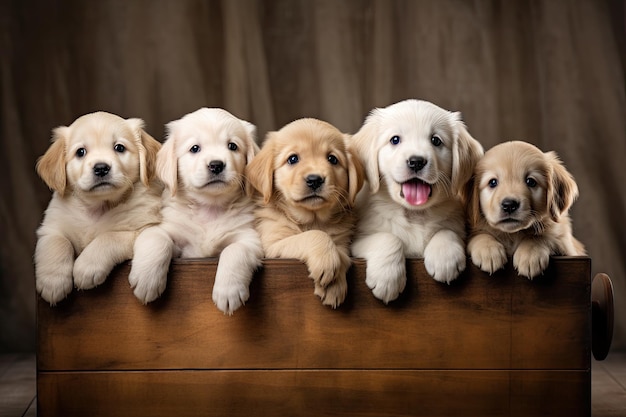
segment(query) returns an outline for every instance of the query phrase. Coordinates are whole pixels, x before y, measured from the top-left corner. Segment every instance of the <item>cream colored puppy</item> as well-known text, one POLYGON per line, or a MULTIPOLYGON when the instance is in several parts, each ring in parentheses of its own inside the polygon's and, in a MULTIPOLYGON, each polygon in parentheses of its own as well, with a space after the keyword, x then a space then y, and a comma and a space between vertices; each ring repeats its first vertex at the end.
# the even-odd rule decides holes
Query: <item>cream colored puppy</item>
POLYGON ((471 229, 468 250, 474 264, 484 271, 492 273, 504 267, 509 256, 513 256, 513 264, 519 274, 531 279, 543 272, 548 265, 550 255, 584 256, 585 252, 583 245, 573 237, 571 222, 568 211, 578 195, 578 188, 572 176, 565 168, 554 152, 545 153, 533 145, 518 140, 497 145, 490 149, 477 164, 474 178, 468 185, 468 211, 471 229))
POLYGON ((219 310, 230 315, 248 300, 250 283, 255 269, 260 265, 263 254, 260 239, 254 227, 253 202, 246 192, 245 167, 251 161, 258 150, 255 140, 255 126, 234 116, 225 110, 216 108, 202 108, 168 124, 168 136, 157 157, 157 174, 166 186, 162 212, 163 220, 160 225, 146 229, 137 239, 129 280, 137 298, 146 304, 154 300, 165 290, 168 270, 172 257, 192 258, 220 256, 214 284, 212 298, 219 310))
POLYGON ((57 127, 53 133, 53 143, 37 163, 36 168, 39 175, 54 192, 37 233, 38 239, 34 255, 37 290, 46 301, 53 305, 65 298, 75 285, 78 289, 88 289, 103 283, 115 265, 132 258, 133 244, 139 231, 148 226, 159 222, 160 186, 151 186, 156 155, 161 145, 143 130, 143 121, 139 119, 125 119, 103 111, 81 116, 68 127, 57 127))
POLYGON ((471 176, 475 164, 483 152, 482 147, 467 131, 458 113, 450 112, 426 101, 406 100, 371 112, 361 129, 353 136, 352 145, 364 163, 370 188, 361 192, 357 201, 357 214, 359 218, 355 240, 352 246, 352 254, 367 260, 366 282, 375 296, 386 303, 397 298, 406 286, 405 257, 423 257, 427 272, 437 281, 451 283, 466 266, 464 212, 459 193, 471 176))
POLYGON ((266 256, 271 257, 299 259, 306 263, 315 288, 314 293, 319 296, 324 304, 335 308, 343 302, 347 293, 346 273, 350 266, 349 245, 354 231, 355 219, 352 209, 356 195, 363 183, 363 174, 361 165, 347 148, 345 135, 330 124, 317 119, 307 118, 289 123, 278 131, 269 133, 261 151, 247 168, 246 173, 251 183, 260 193, 257 225, 262 241, 266 256))

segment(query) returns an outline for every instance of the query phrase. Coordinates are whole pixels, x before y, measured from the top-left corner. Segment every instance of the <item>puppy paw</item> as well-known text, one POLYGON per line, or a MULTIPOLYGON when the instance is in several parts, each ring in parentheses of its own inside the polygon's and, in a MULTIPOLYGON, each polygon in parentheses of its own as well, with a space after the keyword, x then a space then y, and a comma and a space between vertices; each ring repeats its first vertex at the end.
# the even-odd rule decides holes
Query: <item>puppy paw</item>
POLYGON ((532 279, 542 273, 547 268, 549 263, 550 251, 548 247, 530 242, 522 242, 513 255, 513 264, 519 275, 532 279))
POLYGON ((318 284, 315 285, 315 289, 314 293, 321 298, 323 304, 329 306, 333 308, 337 308, 341 304, 342 304, 346 297, 348 288, 347 283, 345 276, 343 277, 337 277, 332 283, 325 287, 318 284))
POLYGON ((166 287, 167 279, 167 270, 163 273, 143 274, 137 271, 132 267, 129 276, 129 282, 134 294, 140 302, 141 301, 144 305, 155 300, 163 293, 166 287))
POLYGON ((374 296, 382 301, 386 304, 396 299, 405 288, 406 284, 406 266, 403 258, 401 262, 379 265, 374 262, 368 262, 366 270, 366 285, 371 289, 374 296))
POLYGON ((334 248, 331 249, 319 254, 315 257, 312 257, 307 260, 307 265, 310 277, 315 283, 324 287, 330 284, 334 280, 337 275, 345 274, 345 271, 342 271, 342 260, 338 251, 334 248))
POLYGON ((506 251, 503 245, 492 237, 485 235, 479 235, 472 238, 468 244, 468 250, 473 263, 483 271, 492 274, 496 271, 503 268, 507 261, 507 256, 506 251))
POLYGON ((49 274, 37 276, 36 283, 36 288, 41 297, 51 305, 55 305, 67 297, 72 290, 73 286, 72 276, 69 274, 49 274))
POLYGON ((79 256, 75 262, 73 272, 74 280, 74 284, 78 289, 85 290, 91 289, 103 283, 106 279, 110 271, 108 267, 104 267, 98 262, 94 262, 94 260, 86 256, 79 256))
POLYGON ((219 310, 226 314, 231 315, 239 308, 244 305, 249 298, 250 295, 248 286, 244 284, 235 282, 221 283, 216 280, 213 288, 212 297, 214 303, 219 310))
POLYGON ((458 237, 450 232, 446 232, 444 236, 441 236, 442 232, 438 232, 431 240, 425 249, 424 254, 424 262, 426 270, 436 281, 448 284, 459 276, 466 266, 466 256, 464 247, 458 237))

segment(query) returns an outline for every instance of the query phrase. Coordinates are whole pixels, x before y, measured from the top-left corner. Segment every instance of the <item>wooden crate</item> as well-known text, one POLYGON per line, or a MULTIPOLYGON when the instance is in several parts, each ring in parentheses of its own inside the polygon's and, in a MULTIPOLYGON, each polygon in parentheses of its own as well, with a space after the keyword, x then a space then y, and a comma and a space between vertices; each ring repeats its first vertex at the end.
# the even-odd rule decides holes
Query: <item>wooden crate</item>
POLYGON ((101 288, 75 293, 53 309, 40 298, 38 304, 37 409, 40 416, 344 416, 589 416, 591 411, 591 342, 590 259, 585 257, 554 257, 546 273, 532 282, 519 276, 510 268, 490 276, 471 266, 451 285, 437 283, 427 275, 422 260, 408 260, 408 287, 398 300, 386 306, 372 296, 364 282, 365 263, 358 259, 348 275, 349 293, 346 302, 336 311, 322 305, 314 293, 304 265, 297 261, 268 259, 254 278, 249 302, 231 317, 220 313, 210 299, 217 264, 214 259, 173 261, 166 293, 154 303, 144 307, 134 296, 127 281, 129 265, 120 265, 101 288))

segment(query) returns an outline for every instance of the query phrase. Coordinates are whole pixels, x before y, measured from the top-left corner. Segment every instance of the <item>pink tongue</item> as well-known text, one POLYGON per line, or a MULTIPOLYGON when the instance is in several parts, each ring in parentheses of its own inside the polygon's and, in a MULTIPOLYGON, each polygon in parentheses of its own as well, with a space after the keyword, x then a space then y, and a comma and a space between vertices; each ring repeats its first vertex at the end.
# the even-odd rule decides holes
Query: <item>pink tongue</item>
POLYGON ((412 205, 419 205, 423 204, 427 202, 431 191, 431 186, 421 182, 411 181, 402 184, 402 192, 406 201, 412 205))

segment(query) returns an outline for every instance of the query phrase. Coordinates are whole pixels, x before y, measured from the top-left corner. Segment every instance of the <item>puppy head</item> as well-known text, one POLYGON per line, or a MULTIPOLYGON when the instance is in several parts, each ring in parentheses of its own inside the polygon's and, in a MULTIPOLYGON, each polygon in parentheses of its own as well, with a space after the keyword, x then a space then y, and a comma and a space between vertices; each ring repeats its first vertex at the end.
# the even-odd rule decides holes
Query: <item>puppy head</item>
POLYGON ((360 163, 347 148, 345 135, 328 123, 316 119, 306 118, 289 123, 278 131, 268 133, 266 140, 260 152, 247 169, 246 173, 252 185, 261 193, 266 204, 273 199, 280 200, 297 209, 312 212, 331 211, 352 206, 358 192, 363 185, 364 173, 360 163))
POLYGON ((364 164, 372 193, 378 192, 382 182, 391 199, 409 209, 427 208, 439 202, 459 194, 471 176, 476 163, 483 153, 482 146, 467 131, 459 113, 450 112, 426 101, 406 100, 386 107, 375 109, 370 113, 361 129, 353 136, 352 145, 364 164))
POLYGON ((508 233, 512 233, 532 227, 541 229, 545 219, 550 218, 557 222, 561 215, 568 211, 578 195, 578 188, 573 178, 565 168, 554 152, 545 153, 529 143, 518 141, 512 141, 499 144, 490 149, 477 164, 473 190, 470 195, 469 210, 470 222, 475 225, 479 222, 482 214, 487 224, 496 229, 508 233))
POLYGON ((144 131, 142 119, 127 119, 105 112, 96 112, 79 117, 69 126, 59 127, 53 130, 53 143, 38 161, 36 167, 37 172, 48 186, 62 196, 68 191, 87 199, 115 201, 125 194, 139 179, 146 187, 155 175, 155 166, 156 156, 161 144, 144 131))
POLYGON ((225 110, 217 108, 202 108, 166 125, 167 127, 167 138, 157 157, 157 173, 159 177, 169 189, 172 195, 176 195, 179 188, 201 200, 208 199, 218 203, 222 199, 230 200, 245 190, 244 174, 246 165, 251 161, 259 149, 255 141, 256 127, 250 123, 237 118, 225 110))

